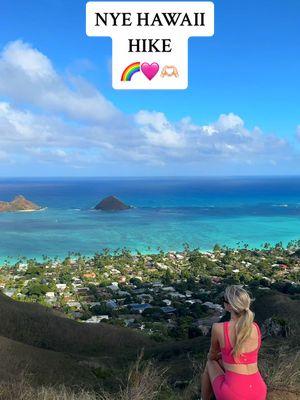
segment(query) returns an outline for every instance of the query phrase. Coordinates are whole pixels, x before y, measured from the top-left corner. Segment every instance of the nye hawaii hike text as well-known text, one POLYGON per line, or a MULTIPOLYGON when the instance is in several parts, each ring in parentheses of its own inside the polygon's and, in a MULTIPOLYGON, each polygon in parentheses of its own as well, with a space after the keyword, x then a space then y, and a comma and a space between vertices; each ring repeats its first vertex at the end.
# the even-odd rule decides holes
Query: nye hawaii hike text
MULTIPOLYGON (((210 2, 88 2, 86 9, 86 31, 88 36, 111 37, 113 41, 112 52, 112 70, 113 88, 118 89, 184 89, 188 88, 188 39, 193 36, 212 36, 214 32, 214 4, 210 2)), ((101 53, 98 58, 101 60, 101 53)))

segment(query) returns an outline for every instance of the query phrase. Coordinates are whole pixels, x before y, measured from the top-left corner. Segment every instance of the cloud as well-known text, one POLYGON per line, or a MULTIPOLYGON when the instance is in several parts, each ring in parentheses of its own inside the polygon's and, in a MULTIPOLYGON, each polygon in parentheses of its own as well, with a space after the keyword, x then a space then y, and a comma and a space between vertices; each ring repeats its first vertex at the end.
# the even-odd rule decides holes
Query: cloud
POLYGON ((31 105, 43 110, 65 114, 76 121, 81 120, 94 123, 107 121, 117 117, 119 113, 112 103, 108 100, 84 79, 73 77, 65 79, 56 72, 50 60, 40 52, 32 47, 28 44, 21 41, 16 41, 8 44, 1 53, 0 60, 0 93, 24 104, 31 105))
MULTIPOLYGON (((52 62, 48 57, 30 45, 21 41, 16 41, 8 44, 0 54, 0 164, 7 164, 8 160, 15 165, 20 165, 20 172, 24 165, 46 165, 58 168, 62 167, 96 169, 101 174, 105 165, 108 171, 122 171, 130 168, 138 174, 148 167, 159 174, 175 169, 199 174, 217 170, 228 173, 256 171, 260 168, 276 168, 284 163, 293 163, 297 158, 295 151, 288 141, 277 136, 264 133, 259 127, 249 129, 241 117, 233 113, 221 114, 216 120, 203 125, 195 124, 189 116, 177 121, 170 121, 162 111, 141 110, 132 116, 125 114, 106 98, 92 85, 81 77, 61 74, 56 71, 52 62)), ((300 126, 297 134, 300 139, 300 126)))
POLYGON ((274 157, 285 158, 291 151, 290 145, 284 140, 273 135, 266 135, 257 127, 251 131, 246 128, 243 120, 238 116, 232 113, 221 115, 218 120, 207 125, 202 126, 193 124, 190 118, 185 118, 177 123, 173 124, 168 120, 164 114, 160 113, 142 111, 136 115, 136 121, 149 143, 160 147, 166 158, 181 159, 186 162, 208 159, 215 160, 226 160, 232 163, 240 162, 241 163, 247 162, 249 165, 249 158, 253 158, 253 161, 260 159, 264 159, 268 164, 268 159, 274 157))
POLYGON ((141 132, 150 145, 156 146, 164 148, 181 148, 186 145, 184 135, 179 131, 177 131, 167 119, 163 113, 159 112, 141 111, 135 115, 135 120, 139 127, 141 132))

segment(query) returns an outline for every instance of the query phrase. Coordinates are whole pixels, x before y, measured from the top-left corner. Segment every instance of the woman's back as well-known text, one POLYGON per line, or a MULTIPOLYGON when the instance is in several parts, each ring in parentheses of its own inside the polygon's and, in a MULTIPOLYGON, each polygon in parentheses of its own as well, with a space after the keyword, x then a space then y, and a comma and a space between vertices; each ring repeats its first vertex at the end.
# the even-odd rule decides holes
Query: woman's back
POLYGON ((236 358, 233 357, 232 352, 233 347, 236 341, 235 328, 235 322, 231 321, 229 322, 219 323, 220 327, 218 331, 218 336, 222 357, 223 364, 225 369, 239 373, 250 374, 254 373, 258 371, 257 364, 258 352, 261 345, 261 334, 258 325, 254 322, 252 325, 252 329, 250 335, 242 345, 241 349, 240 356, 236 358))

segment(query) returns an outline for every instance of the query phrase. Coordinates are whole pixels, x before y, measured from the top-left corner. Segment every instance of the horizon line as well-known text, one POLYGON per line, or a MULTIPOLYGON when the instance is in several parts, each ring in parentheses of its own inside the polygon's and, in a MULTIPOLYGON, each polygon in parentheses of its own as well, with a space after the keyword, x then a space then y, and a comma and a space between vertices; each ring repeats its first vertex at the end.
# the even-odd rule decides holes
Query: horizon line
POLYGON ((81 176, 63 175, 39 176, 35 175, 29 176, 17 176, 19 175, 11 176, 0 176, 0 179, 154 179, 152 178, 159 179, 196 178, 295 178, 300 177, 300 173, 298 174, 284 174, 272 175, 268 174, 264 175, 263 174, 255 175, 218 175, 133 175, 121 176, 115 175, 111 176, 99 175, 100 176, 88 175, 81 176))

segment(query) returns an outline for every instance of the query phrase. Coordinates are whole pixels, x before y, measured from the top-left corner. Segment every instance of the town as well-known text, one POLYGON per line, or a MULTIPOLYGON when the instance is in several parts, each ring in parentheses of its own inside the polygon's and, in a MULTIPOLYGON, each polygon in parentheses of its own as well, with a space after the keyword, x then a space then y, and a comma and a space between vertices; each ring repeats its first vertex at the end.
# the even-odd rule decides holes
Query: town
POLYGON ((108 249, 91 257, 85 257, 79 254, 72 254, 63 260, 44 258, 43 261, 21 259, 13 265, 6 263, 0 268, 0 287, 4 294, 16 300, 26 302, 37 302, 63 313, 68 317, 81 322, 95 324, 102 322, 126 327, 141 331, 158 341, 177 340, 210 334, 212 323, 217 322, 225 315, 221 298, 227 284, 242 284, 256 290, 268 290, 275 289, 300 299, 300 257, 299 242, 292 242, 286 249, 280 244, 273 247, 266 243, 262 249, 250 249, 246 246, 238 249, 221 248, 217 244, 211 252, 203 252, 185 247, 184 251, 165 253, 161 251, 151 255, 133 254, 125 249, 112 254, 108 249))

